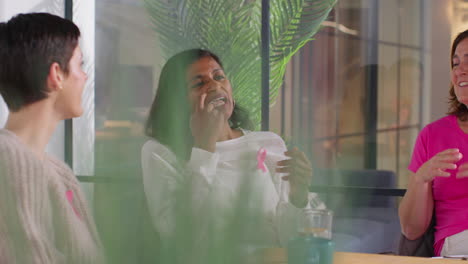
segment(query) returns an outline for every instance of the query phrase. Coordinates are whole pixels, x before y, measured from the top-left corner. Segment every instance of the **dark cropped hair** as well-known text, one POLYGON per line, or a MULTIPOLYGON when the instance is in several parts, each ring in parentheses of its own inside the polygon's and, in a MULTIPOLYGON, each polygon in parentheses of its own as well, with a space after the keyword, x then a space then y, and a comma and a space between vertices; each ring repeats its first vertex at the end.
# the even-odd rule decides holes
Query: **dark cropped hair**
MULTIPOLYGON (((145 131, 146 135, 155 139, 169 148, 177 157, 181 161, 185 161, 189 159, 193 145, 193 140, 190 125, 190 121, 191 111, 188 96, 189 91, 187 79, 187 73, 189 66, 204 57, 212 57, 223 69, 223 66, 218 56, 207 50, 199 49, 192 49, 181 52, 175 55, 168 60, 162 69, 155 98, 150 109, 145 131)), ((248 113, 236 104, 229 120, 230 128, 236 128, 253 129, 253 123, 250 121, 248 113)))
POLYGON ((18 14, 5 23, 0 23, 0 93, 3 97, 10 111, 18 111, 24 106, 28 105, 41 100, 47 98, 48 94, 47 79, 51 65, 55 62, 59 64, 62 70, 67 74, 69 70, 69 62, 78 43, 80 35, 80 30, 73 22, 51 14, 45 13, 18 14))
MULTIPOLYGON (((453 115, 457 116, 457 118, 463 121, 464 121, 468 120, 468 109, 463 103, 459 102, 456 96, 454 87, 453 83, 450 84, 449 99, 449 111, 447 114, 453 115)), ((455 52, 456 49, 459 43, 468 37, 468 30, 465 30, 457 35, 452 44, 450 60, 452 70, 453 68, 453 59, 455 52)))

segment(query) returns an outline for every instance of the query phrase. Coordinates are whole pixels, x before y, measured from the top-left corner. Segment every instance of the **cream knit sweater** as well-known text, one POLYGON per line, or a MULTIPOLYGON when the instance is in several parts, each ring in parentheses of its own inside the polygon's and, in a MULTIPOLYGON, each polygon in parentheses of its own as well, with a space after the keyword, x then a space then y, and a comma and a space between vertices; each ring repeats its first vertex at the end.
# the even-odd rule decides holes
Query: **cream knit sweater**
POLYGON ((37 157, 28 146, 22 143, 15 134, 5 129, 0 129, 0 263, 45 263, 49 264, 62 263, 80 264, 89 263, 104 263, 102 247, 92 218, 87 208, 86 202, 77 180, 70 168, 62 162, 46 155, 43 160, 37 157))

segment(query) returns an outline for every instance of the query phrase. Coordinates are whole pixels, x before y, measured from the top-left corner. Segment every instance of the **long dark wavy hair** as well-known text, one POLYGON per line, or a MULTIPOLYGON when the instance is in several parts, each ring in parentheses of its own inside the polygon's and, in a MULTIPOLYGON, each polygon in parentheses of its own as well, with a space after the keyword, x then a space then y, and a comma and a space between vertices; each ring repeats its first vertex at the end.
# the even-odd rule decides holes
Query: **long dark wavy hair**
MULTIPOLYGON (((160 143, 168 147, 177 157, 181 161, 187 161, 190 157, 193 141, 190 125, 191 110, 188 95, 189 90, 186 78, 189 66, 204 57, 212 57, 223 69, 223 66, 218 56, 208 50, 198 49, 192 49, 181 52, 175 55, 168 60, 162 69, 155 97, 151 107, 145 129, 146 135, 155 139, 160 143)), ((254 128, 247 112, 237 104, 235 104, 229 123, 231 128, 242 128, 250 130, 254 128)))
MULTIPOLYGON (((456 96, 454 87, 453 83, 450 84, 449 99, 449 110, 447 114, 451 115, 455 115, 459 120, 464 121, 468 120, 468 110, 467 106, 460 102, 458 100, 456 96)), ((453 57, 456 49, 459 43, 468 37, 468 30, 465 30, 457 35, 452 44, 451 50, 451 54, 450 59, 451 67, 453 70, 453 57)))

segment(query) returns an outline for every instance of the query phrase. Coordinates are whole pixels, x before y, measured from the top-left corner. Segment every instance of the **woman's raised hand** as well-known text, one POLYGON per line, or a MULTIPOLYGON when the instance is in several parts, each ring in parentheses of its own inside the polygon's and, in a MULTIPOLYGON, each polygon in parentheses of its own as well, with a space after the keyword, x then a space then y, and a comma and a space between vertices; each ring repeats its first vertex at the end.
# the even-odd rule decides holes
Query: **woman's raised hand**
POLYGON ((435 155, 421 166, 416 173, 416 177, 417 177, 425 182, 430 182, 436 177, 449 177, 450 173, 445 170, 452 169, 456 169, 458 165, 454 164, 459 161, 462 157, 462 155, 459 151, 459 149, 447 149, 440 152, 435 155))
POLYGON ((297 207, 303 207, 307 204, 308 200, 308 193, 312 178, 312 168, 310 162, 304 153, 295 148, 291 150, 284 153, 287 156, 291 158, 289 159, 280 161, 276 164, 279 166, 275 171, 288 174, 281 179, 289 181, 290 185, 290 190, 289 197, 291 202, 297 207))
POLYGON ((227 120, 225 120, 224 107, 218 107, 224 105, 224 101, 220 101, 212 102, 205 104, 207 93, 203 93, 200 97, 199 103, 195 105, 191 116, 190 125, 192 133, 194 140, 194 146, 211 152, 215 151, 216 142, 227 120))

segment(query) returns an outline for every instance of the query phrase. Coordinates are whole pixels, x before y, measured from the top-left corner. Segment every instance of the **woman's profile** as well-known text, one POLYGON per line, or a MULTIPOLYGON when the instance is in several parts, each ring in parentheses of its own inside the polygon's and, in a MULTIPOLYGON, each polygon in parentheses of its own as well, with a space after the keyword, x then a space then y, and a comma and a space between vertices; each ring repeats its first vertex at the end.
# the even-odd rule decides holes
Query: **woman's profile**
POLYGON ((18 14, 5 23, 0 23, 0 93, 8 106, 9 114, 5 127, 0 132, 0 263, 103 263, 104 259, 100 240, 92 217, 80 185, 72 171, 65 163, 51 156, 45 152, 46 145, 60 121, 80 116, 83 111, 81 104, 81 97, 87 77, 82 68, 83 55, 78 44, 80 31, 73 22, 47 13, 18 14))

